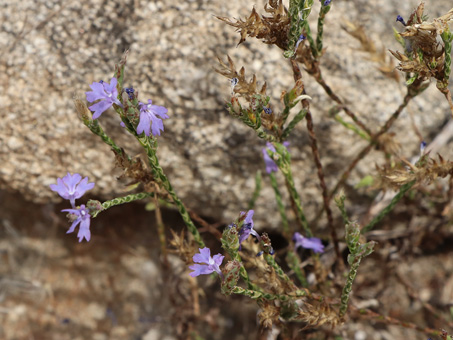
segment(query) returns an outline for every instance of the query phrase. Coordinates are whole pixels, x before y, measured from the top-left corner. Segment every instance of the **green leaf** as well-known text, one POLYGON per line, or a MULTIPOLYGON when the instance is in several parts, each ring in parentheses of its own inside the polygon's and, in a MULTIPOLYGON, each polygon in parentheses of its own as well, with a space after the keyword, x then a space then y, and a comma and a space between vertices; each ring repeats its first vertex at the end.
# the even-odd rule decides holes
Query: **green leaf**
POLYGON ((411 85, 418 77, 418 74, 415 75, 407 80, 406 83, 407 86, 411 85))
POLYGON ((374 181, 374 180, 373 176, 369 175, 366 176, 360 180, 360 182, 355 185, 354 188, 357 189, 365 187, 368 187, 372 185, 374 181))

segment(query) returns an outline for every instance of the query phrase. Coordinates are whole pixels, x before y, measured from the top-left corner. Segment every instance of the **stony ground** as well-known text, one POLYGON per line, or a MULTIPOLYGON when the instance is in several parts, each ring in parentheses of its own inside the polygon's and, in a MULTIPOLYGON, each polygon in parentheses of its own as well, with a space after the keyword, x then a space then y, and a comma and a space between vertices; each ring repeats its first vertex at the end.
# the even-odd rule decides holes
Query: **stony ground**
MULTIPOLYGON (((174 255, 170 255, 171 271, 162 271, 160 247, 157 238, 153 213, 145 211, 142 205, 121 206, 93 220, 93 239, 88 243, 78 243, 74 234, 65 235, 68 225, 59 210, 67 207, 60 205, 37 205, 23 199, 20 195, 0 191, 0 339, 14 340, 29 339, 134 339, 151 340, 192 339, 191 335, 194 330, 205 339, 261 339, 256 322, 257 307, 247 299, 236 297, 225 297, 220 294, 218 282, 208 277, 197 281, 190 279, 186 265, 174 255)), ((352 306, 366 308, 420 327, 452 329, 453 320, 448 311, 453 305, 453 259, 452 255, 453 229, 449 226, 432 224, 429 228, 424 221, 407 227, 405 221, 392 230, 374 232, 368 236, 379 243, 376 253, 363 262, 354 287, 352 306)), ((332 330, 328 327, 322 328, 322 333, 304 333, 304 339, 330 339, 335 335, 348 339, 374 339, 378 340, 403 339, 427 339, 427 335, 410 329, 360 317, 353 313, 347 325, 332 330)), ((166 227, 179 231, 183 224, 173 211, 163 211, 166 227)), ((299 339, 300 326, 294 325, 294 339, 299 339)), ((218 243, 212 242, 213 250, 219 247, 218 243)), ((403 212, 392 217, 402 219, 403 212)))

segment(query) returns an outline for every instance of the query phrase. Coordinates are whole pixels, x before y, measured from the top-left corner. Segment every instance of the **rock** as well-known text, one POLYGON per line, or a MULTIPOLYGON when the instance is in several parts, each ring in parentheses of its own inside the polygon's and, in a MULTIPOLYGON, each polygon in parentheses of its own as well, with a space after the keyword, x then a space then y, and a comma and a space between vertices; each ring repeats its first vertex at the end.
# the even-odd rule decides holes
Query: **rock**
MULTIPOLYGON (((91 0, 72 2, 26 1, 8 3, 2 10, 2 31, 0 41, 3 53, 0 57, 0 95, 3 117, 0 121, 0 183, 3 188, 19 191, 27 198, 36 202, 58 201, 59 197, 47 187, 68 172, 79 173, 97 183, 91 194, 107 200, 124 194, 124 186, 116 180, 112 155, 108 147, 86 129, 76 115, 72 99, 75 93, 82 99, 93 81, 110 80, 114 66, 126 49, 130 49, 125 83, 139 90, 141 100, 153 99, 154 104, 168 106, 170 119, 165 121, 165 130, 159 141, 160 162, 183 201, 198 213, 227 222, 235 218, 241 210, 245 210, 254 188, 254 177, 257 170, 265 171, 260 150, 265 144, 249 129, 228 115, 225 104, 230 92, 229 81, 212 70, 217 66, 215 56, 231 55, 239 69, 243 64, 249 76, 256 72, 259 83, 266 80, 274 109, 281 111, 280 94, 293 86, 291 71, 280 50, 250 38, 236 49, 239 36, 233 29, 216 19, 214 15, 239 18, 248 15, 253 5, 238 0, 186 1, 107 1, 91 0)), ((396 14, 408 16, 419 1, 387 2, 334 1, 326 20, 323 65, 324 77, 333 89, 367 125, 376 129, 393 113, 403 99, 404 85, 384 77, 364 52, 357 51, 358 43, 340 28, 344 19, 361 23, 379 47, 399 49, 393 37, 392 27, 402 30, 395 21, 396 14)), ((366 142, 330 119, 327 112, 334 104, 308 74, 303 74, 307 92, 312 98, 312 110, 328 187, 332 189, 337 177, 366 142)), ((301 123, 290 138, 296 184, 301 194, 309 218, 321 204, 319 186, 305 126, 301 123)), ((408 107, 424 137, 429 141, 449 114, 446 101, 433 85, 408 107)), ((258 230, 264 226, 278 226, 279 218, 272 191, 265 177, 263 192, 257 203, 255 216, 258 230)), ((114 112, 110 110, 101 116, 100 122, 114 139, 133 156, 141 152, 135 140, 124 133, 114 112)), ((402 154, 408 158, 418 151, 419 140, 411 128, 409 115, 405 111, 392 129, 402 146, 402 154)), ((371 171, 382 156, 375 151, 363 161, 347 183, 352 186, 371 171)), ((428 4, 426 9, 431 18, 445 13, 451 8, 446 0, 428 4)), ((315 1, 311 22, 314 32, 320 3, 315 1)), ((262 14, 264 0, 259 0, 255 7, 262 14)))

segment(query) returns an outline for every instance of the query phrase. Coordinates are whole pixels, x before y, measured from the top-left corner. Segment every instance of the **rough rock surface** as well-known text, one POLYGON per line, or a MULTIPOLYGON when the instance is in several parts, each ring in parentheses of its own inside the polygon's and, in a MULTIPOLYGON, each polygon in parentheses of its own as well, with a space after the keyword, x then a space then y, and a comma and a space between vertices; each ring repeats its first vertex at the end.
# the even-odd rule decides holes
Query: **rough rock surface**
MULTIPOLYGON (((216 65, 215 56, 231 55, 239 68, 243 64, 250 75, 256 73, 259 81, 266 81, 276 109, 281 91, 291 88, 293 82, 288 64, 282 58, 281 51, 252 39, 236 48, 239 37, 232 28, 215 19, 213 15, 241 18, 247 15, 255 3, 244 5, 244 1, 184 1, 104 0, 58 1, 54 0, 3 1, 1 15, 0 45, 3 52, 0 58, 0 103, 2 115, 0 122, 0 183, 5 188, 17 190, 33 201, 40 202, 59 199, 47 186, 67 172, 78 172, 96 182, 94 194, 106 199, 122 193, 124 187, 116 181, 111 151, 89 132, 77 118, 72 101, 74 93, 83 98, 92 81, 110 80, 114 66, 126 48, 131 50, 125 81, 139 90, 141 100, 152 98, 155 104, 168 106, 171 119, 165 121, 165 131, 160 139, 160 161, 177 191, 189 207, 202 214, 228 221, 244 210, 254 187, 254 174, 259 169, 265 170, 260 151, 264 144, 252 132, 228 115, 223 105, 230 91, 228 81, 213 70, 216 65)), ((331 86, 370 127, 381 126, 402 101, 403 86, 383 76, 365 53, 357 51, 358 43, 340 28, 344 19, 362 24, 378 46, 397 49, 392 32, 397 14, 408 15, 419 1, 413 0, 402 3, 391 1, 370 2, 365 0, 344 1, 336 0, 327 18, 324 44, 327 48, 323 65, 324 76, 331 86)), ((307 92, 313 99, 312 106, 327 182, 330 187, 349 161, 366 143, 329 118, 327 112, 333 104, 314 81, 304 75, 307 92)), ((310 215, 319 204, 319 187, 304 124, 300 124, 290 139, 297 187, 301 190, 304 202, 310 215)), ((433 84, 427 91, 413 101, 409 107, 415 118, 415 122, 428 142, 448 117, 448 105, 433 84)), ((406 109, 392 130, 403 146, 402 154, 409 158, 417 152, 419 141, 412 128, 406 109)), ((133 155, 140 152, 134 140, 124 134, 112 110, 101 116, 101 122, 117 141, 133 155)), ((267 212, 276 210, 271 190, 265 184, 255 216, 275 225, 279 220, 267 212)), ((372 169, 379 159, 376 153, 366 157, 348 183, 353 185, 372 169)), ((431 18, 444 14, 452 6, 448 1, 427 1, 426 7, 431 18)), ((255 2, 258 12, 262 12, 263 0, 255 2)), ((314 13, 318 12, 319 2, 315 1, 314 13)))

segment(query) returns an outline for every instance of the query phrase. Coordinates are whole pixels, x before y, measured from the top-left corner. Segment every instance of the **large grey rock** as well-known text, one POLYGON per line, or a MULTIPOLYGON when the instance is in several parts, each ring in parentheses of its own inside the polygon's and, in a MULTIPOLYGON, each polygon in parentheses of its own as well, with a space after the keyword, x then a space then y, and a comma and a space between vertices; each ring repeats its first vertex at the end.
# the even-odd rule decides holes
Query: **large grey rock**
MULTIPOLYGON (((240 36, 213 16, 246 17, 254 4, 241 1, 175 1, 105 1, 95 0, 69 1, 27 0, 5 2, 2 9, 0 72, 0 104, 2 108, 0 123, 0 181, 2 186, 19 191, 33 201, 40 202, 59 199, 47 186, 67 172, 78 172, 96 182, 93 193, 105 199, 122 194, 123 184, 117 182, 110 149, 88 131, 78 119, 72 101, 74 93, 83 98, 92 81, 110 80, 114 66, 126 49, 131 50, 126 73, 126 82, 139 90, 142 101, 151 98, 155 104, 168 107, 171 119, 165 121, 165 131, 159 140, 160 161, 176 190, 189 207, 202 214, 228 221, 245 209, 253 189, 255 171, 264 169, 260 151, 264 144, 250 130, 228 115, 224 105, 230 90, 228 81, 213 70, 216 65, 215 56, 231 55, 238 67, 244 65, 249 75, 256 73, 259 81, 267 81, 274 108, 279 108, 279 94, 293 85, 290 69, 277 48, 250 39, 236 49, 240 36)), ((358 43, 340 28, 343 19, 361 23, 377 44, 393 49, 398 49, 392 31, 397 13, 407 16, 418 3, 414 0, 404 2, 382 1, 378 2, 334 0, 325 28, 325 45, 327 49, 323 62, 324 77, 332 87, 359 116, 362 120, 375 129, 385 121, 401 102, 404 86, 384 77, 365 53, 357 51, 358 43)), ((307 93, 313 98, 312 108, 328 185, 332 187, 338 175, 366 143, 328 118, 327 111, 333 104, 314 81, 304 74, 307 93)), ((305 126, 302 122, 290 139, 297 187, 300 191, 310 217, 320 202, 320 193, 305 126)), ((428 141, 449 114, 447 103, 434 85, 408 106, 415 116, 415 122, 428 141)), ((405 111, 392 130, 403 146, 402 154, 409 157, 417 152, 419 141, 410 126, 410 119, 405 111)), ((140 152, 134 139, 124 134, 113 111, 108 111, 99 119, 108 131, 132 156, 140 152)), ((274 226, 278 224, 278 216, 271 190, 265 181, 265 187, 258 201, 256 218, 274 226)), ((371 153, 348 181, 352 185, 371 170, 379 159, 379 153, 371 153)), ((451 9, 447 0, 427 3, 429 17, 436 17, 451 9)), ((261 14, 264 1, 258 1, 256 7, 261 14)), ((320 5, 315 1, 312 22, 320 5)))

